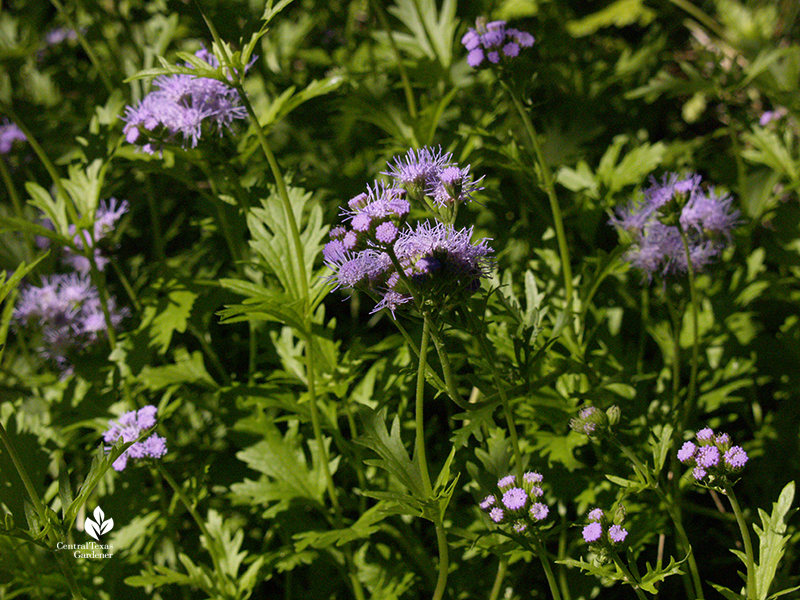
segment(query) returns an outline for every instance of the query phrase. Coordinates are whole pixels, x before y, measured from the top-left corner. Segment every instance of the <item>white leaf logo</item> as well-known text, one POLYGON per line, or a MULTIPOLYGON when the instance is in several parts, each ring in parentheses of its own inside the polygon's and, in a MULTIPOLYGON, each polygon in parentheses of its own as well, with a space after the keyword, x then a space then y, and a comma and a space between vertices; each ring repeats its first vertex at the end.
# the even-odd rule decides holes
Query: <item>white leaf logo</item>
POLYGON ((86 533, 90 535, 94 539, 99 541, 99 537, 112 529, 114 524, 113 519, 104 520, 105 516, 101 508, 99 506, 93 511, 94 520, 87 518, 84 525, 86 533))

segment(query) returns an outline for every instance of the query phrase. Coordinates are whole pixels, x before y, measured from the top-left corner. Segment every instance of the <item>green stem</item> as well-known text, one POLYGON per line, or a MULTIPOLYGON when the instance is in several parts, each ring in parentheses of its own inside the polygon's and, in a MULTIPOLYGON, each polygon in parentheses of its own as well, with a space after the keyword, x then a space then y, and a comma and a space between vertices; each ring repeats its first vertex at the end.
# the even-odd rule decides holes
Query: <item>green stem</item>
POLYGON ((214 546, 215 538, 212 537, 206 527, 204 522, 179 485, 166 469, 160 461, 156 461, 157 469, 173 490, 194 520, 205 539, 208 547, 208 551, 211 557, 214 567, 215 573, 222 574, 221 567, 214 546))
MULTIPOLYGON (((24 220, 25 218, 21 201, 8 169, 3 159, 0 159, 0 176, 3 180, 5 186, 11 199, 15 214, 19 219, 24 220)), ((30 232, 26 231, 24 235, 30 256, 33 256, 35 252, 33 237, 30 232)))
POLYGON ((678 536, 678 540, 682 547, 682 551, 687 554, 692 583, 694 587, 694 597, 698 600, 703 600, 704 596, 701 580, 697 563, 695 559, 691 544, 682 523, 682 517, 679 509, 667 496, 662 494, 668 511, 675 527, 678 536))
POLYGON ((668 0, 673 4, 686 12, 692 16, 698 21, 715 34, 722 39, 726 39, 724 31, 718 23, 708 15, 688 0, 668 0))
POLYGON ((24 123, 19 118, 10 107, 3 102, 0 102, 0 111, 5 112, 14 123, 16 124, 26 137, 28 142, 50 176, 57 190, 57 193, 65 199, 67 210, 72 209, 71 216, 74 223, 78 223, 78 217, 66 191, 63 186, 60 177, 56 168, 34 136, 24 123))
POLYGON ((757 594, 757 586, 755 578, 755 568, 753 548, 747 524, 732 487, 727 481, 723 485, 724 491, 730 502, 734 512, 735 517, 741 533, 745 552, 747 577, 746 575, 746 594, 747 600, 756 600, 757 594))
POLYGON ((428 346, 431 326, 429 314, 424 313, 423 330, 421 339, 416 387, 415 420, 415 459, 419 466, 422 476, 424 491, 427 497, 432 496, 432 486, 428 469, 425 446, 424 421, 424 388, 428 346))
POLYGON ((537 534, 532 537, 535 551, 542 564, 551 593, 553 600, 561 600, 561 596, 558 584, 555 577, 544 547, 537 534))
POLYGON ((462 409, 467 410, 468 408, 459 393, 452 374, 452 369, 448 355, 442 339, 435 324, 432 324, 431 331, 431 336, 439 358, 441 366, 447 392, 451 399, 462 409))
POLYGON ((161 215, 155 200, 152 182, 148 174, 145 173, 146 192, 146 196, 154 245, 154 249, 157 261, 161 263, 165 262, 164 241, 161 229, 161 215))
MULTIPOLYGON (((52 548, 57 548, 59 542, 63 541, 57 530, 48 523, 47 509, 40 498, 21 460, 11 439, 1 421, 0 424, 0 437, 25 488, 43 527, 47 529, 47 536, 52 548)), ((70 562, 65 553, 53 550, 60 568, 72 595, 75 600, 84 600, 74 576, 70 562)))
POLYGON ((508 558, 504 556, 500 558, 497 572, 490 595, 489 600, 498 600, 504 578, 506 574, 508 565, 508 558))
POLYGON ((501 83, 511 98, 521 118, 532 148, 535 159, 539 167, 542 183, 549 200, 557 238, 566 292, 566 308, 571 319, 574 292, 573 288, 572 273, 567 242, 563 223, 563 219, 556 193, 552 174, 546 162, 538 140, 537 134, 524 106, 510 85, 501 79, 501 83))
POLYGON ((418 115, 413 92, 407 72, 400 53, 394 39, 393 33, 380 0, 372 0, 372 3, 383 28, 386 32, 389 44, 392 51, 396 58, 404 91, 409 114, 413 120, 416 120, 418 115))
POLYGON ((75 33, 79 43, 96 69, 109 95, 113 94, 114 86, 108 75, 107 68, 101 64, 94 50, 84 36, 72 17, 67 12, 63 7, 59 0, 51 0, 52 4, 67 22, 69 26, 75 33))
POLYGON ((628 568, 615 551, 611 551, 610 554, 614 562, 623 573, 631 586, 640 600, 647 600, 647 599, 640 587, 637 579, 633 575, 628 568))
POLYGON ((693 335, 691 368, 688 394, 682 415, 683 419, 678 423, 681 425, 687 423, 694 409, 694 404, 699 357, 699 324, 698 320, 699 310, 699 302, 696 287, 696 281, 694 268, 691 261, 691 256, 687 234, 679 223, 678 228, 680 233, 687 259, 687 269, 691 303, 692 309, 692 331, 693 335))
POLYGON ((435 524, 437 537, 437 543, 439 555, 439 568, 438 577, 432 600, 441 600, 446 590, 446 586, 449 573, 449 557, 447 541, 443 523, 440 518, 435 524))

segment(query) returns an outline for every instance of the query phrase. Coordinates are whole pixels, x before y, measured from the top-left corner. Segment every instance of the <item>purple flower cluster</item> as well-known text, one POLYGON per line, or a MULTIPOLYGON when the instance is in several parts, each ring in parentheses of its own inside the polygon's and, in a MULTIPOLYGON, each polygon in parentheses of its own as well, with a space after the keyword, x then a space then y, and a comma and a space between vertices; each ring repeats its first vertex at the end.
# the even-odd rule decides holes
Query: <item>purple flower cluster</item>
POLYGON ((541 474, 534 472, 526 472, 523 476, 522 484, 518 485, 515 475, 508 475, 500 479, 497 484, 498 492, 489 495, 481 501, 479 505, 482 510, 487 513, 492 521, 499 524, 510 524, 515 532, 521 534, 528 530, 530 526, 536 526, 549 515, 549 507, 538 500, 544 493, 541 485, 543 478, 541 474))
POLYGON ((463 169, 453 162, 452 154, 438 149, 424 147, 418 150, 411 149, 403 156, 395 158, 388 171, 382 173, 394 179, 396 185, 406 191, 412 200, 426 204, 425 195, 433 199, 429 205, 436 210, 448 209, 452 211, 460 204, 471 201, 473 193, 482 189, 480 185, 481 178, 477 180, 472 179, 469 165, 463 169))
POLYGON ((478 185, 469 175, 469 167, 461 169, 451 163, 451 154, 424 148, 409 151, 404 158, 397 159, 388 174, 396 180, 390 185, 378 182, 350 200, 342 213, 344 224, 333 228, 323 252, 325 262, 335 273, 328 279, 337 287, 363 290, 378 301, 372 313, 387 308, 392 312, 416 299, 421 302, 441 309, 470 295, 478 289, 480 277, 487 275, 488 256, 492 251, 485 239, 472 243, 472 227, 459 230, 446 223, 418 222, 415 227, 406 222, 411 206, 409 199, 425 202, 426 195, 444 212, 453 215, 458 204, 468 201, 478 185))
MULTIPOLYGON (((154 427, 156 423, 157 407, 149 405, 137 410, 131 411, 124 414, 117 421, 109 420, 109 428, 104 434, 103 438, 106 443, 114 444, 121 438, 123 442, 130 442, 138 439, 143 432, 154 427)), ((114 461, 113 468, 118 471, 124 470, 129 459, 160 458, 167 454, 166 440, 154 433, 145 439, 134 443, 114 461)))
POLYGON ((533 46, 534 38, 530 33, 511 28, 506 28, 506 21, 500 21, 486 22, 486 18, 478 18, 475 28, 471 28, 462 38, 462 43, 468 52, 467 63, 474 68, 479 68, 483 66, 490 66, 518 56, 521 48, 533 46))
POLYGON ((748 456, 741 446, 733 446, 730 438, 726 433, 715 434, 711 428, 705 428, 696 433, 697 444, 691 441, 686 441, 676 455, 680 462, 692 468, 692 474, 695 480, 699 482, 713 483, 715 479, 725 479, 740 472, 748 460, 748 456))
MULTIPOLYGON (((83 250, 87 242, 94 248, 95 261, 98 269, 102 271, 109 260, 102 254, 98 243, 109 235, 113 230, 117 222, 129 209, 129 205, 127 201, 118 202, 114 197, 106 201, 101 201, 100 205, 97 210, 91 234, 88 230, 78 230, 75 225, 69 225, 69 232, 78 249, 83 250)), ((63 260, 81 274, 88 274, 90 270, 90 262, 88 258, 82 255, 72 252, 69 248, 65 248, 66 254, 63 260)))
MULTIPOLYGON (((149 93, 136 107, 127 107, 124 119, 127 123, 123 130, 129 143, 146 142, 140 146, 144 152, 152 154, 161 149, 164 143, 170 143, 178 139, 184 147, 196 147, 206 128, 215 129, 221 134, 232 125, 233 120, 247 118, 246 109, 241 105, 238 92, 223 81, 186 74, 159 76, 153 83, 158 89, 149 93)), ((204 48, 194 54, 213 68, 217 68, 219 64, 215 57, 204 48)))
POLYGON ((700 175, 689 175, 683 178, 675 174, 664 175, 661 184, 652 179, 652 186, 644 192, 644 201, 619 209, 610 223, 631 236, 632 244, 625 256, 626 260, 644 272, 649 280, 657 273, 663 276, 688 271, 687 253, 681 235, 681 229, 687 237, 691 264, 695 271, 700 271, 716 257, 730 241, 732 228, 738 223, 739 212, 731 208, 731 196, 717 194, 712 188, 705 192, 700 185, 701 179, 700 175))
MULTIPOLYGON (((64 371, 71 370, 71 358, 95 344, 106 333, 106 324, 98 292, 86 275, 73 273, 53 275, 43 278, 41 287, 29 286, 23 288, 14 314, 15 322, 25 326, 37 326, 41 329, 42 345, 40 352, 44 357, 52 360, 64 371)), ((112 325, 117 326, 128 313, 127 308, 118 309, 113 298, 107 303, 112 325)))
POLYGON ((591 510, 588 515, 589 524, 584 527, 582 533, 584 540, 588 543, 594 546, 596 550, 602 552, 604 548, 612 547, 624 542, 629 532, 621 526, 625 516, 624 508, 620 507, 615 513, 613 521, 610 523, 603 510, 598 508, 591 510))
POLYGON ((24 134, 15 123, 11 123, 4 119, 4 123, 0 125, 0 154, 8 154, 12 149, 16 141, 17 142, 24 142, 28 140, 24 134))

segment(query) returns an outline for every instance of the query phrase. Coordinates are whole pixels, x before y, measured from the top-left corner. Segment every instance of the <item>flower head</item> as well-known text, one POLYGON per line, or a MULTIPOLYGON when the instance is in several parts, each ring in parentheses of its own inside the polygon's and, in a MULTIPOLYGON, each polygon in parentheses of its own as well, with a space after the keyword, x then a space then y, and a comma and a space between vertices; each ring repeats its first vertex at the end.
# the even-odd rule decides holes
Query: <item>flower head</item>
MULTIPOLYGON (((60 274, 42 278, 42 286, 29 285, 23 288, 14 312, 14 319, 19 326, 36 327, 41 331, 43 346, 39 349, 42 356, 53 361, 64 371, 71 369, 71 359, 93 345, 105 334, 107 324, 98 291, 85 274, 60 274)), ((112 326, 118 326, 128 313, 127 309, 117 309, 114 298, 108 300, 108 311, 112 326)))
POLYGON ((608 533, 610 539, 615 543, 621 543, 626 537, 628 533, 627 530, 616 524, 610 527, 608 533))
POLYGON ((700 271, 714 260, 731 239, 731 232, 738 222, 739 212, 732 209, 730 196, 719 195, 712 189, 706 191, 700 186, 701 176, 692 174, 682 178, 675 173, 664 176, 660 183, 655 180, 645 192, 643 201, 618 209, 610 223, 631 239, 631 246, 625 255, 625 259, 643 272, 649 280, 656 274, 667 276, 687 271, 690 263, 695 271, 700 271), (684 246, 684 235, 688 246, 684 246))
MULTIPOLYGON (((187 74, 177 74, 158 77, 153 81, 157 90, 151 92, 135 107, 127 107, 124 119, 127 123, 123 130, 129 143, 142 143, 141 148, 144 152, 152 154, 166 143, 179 141, 184 148, 196 147, 205 130, 217 130, 221 136, 223 131, 230 128, 234 120, 247 118, 246 110, 241 104, 238 92, 231 86, 221 81, 187 74)), ((220 66, 215 57, 204 48, 194 54, 213 68, 220 66)), ((192 68, 190 64, 183 65, 192 68)))
MULTIPOLYGON (((122 415, 117 421, 109 420, 109 429, 104 433, 103 438, 106 443, 113 444, 122 438, 122 442, 130 442, 138 439, 147 430, 155 426, 157 410, 156 406, 148 405, 136 411, 131 411, 122 415)), ((113 462, 113 468, 118 471, 124 470, 129 459, 160 458, 167 453, 166 440, 156 434, 154 434, 141 441, 137 441, 128 448, 113 462)))
POLYGON ((718 479, 726 480, 740 471, 748 460, 748 454, 739 446, 732 445, 730 435, 723 433, 716 434, 711 428, 706 427, 697 432, 696 439, 697 443, 690 441, 685 442, 679 451, 677 457, 685 465, 690 467, 692 475, 696 481, 712 484, 718 479))
POLYGON ((588 525, 584 527, 582 533, 584 540, 588 543, 592 543, 597 542, 601 538, 603 533, 603 529, 602 525, 598 522, 593 522, 588 525))
POLYGON ((502 500, 503 504, 508 510, 515 511, 524 509, 529 499, 524 489, 518 488, 512 488, 504 493, 502 500))
POLYGON ((481 509, 489 514, 489 518, 499 524, 511 524, 514 532, 521 534, 529 530, 531 526, 540 525, 547 517, 549 513, 549 508, 541 502, 533 501, 544 493, 539 485, 543 479, 539 473, 527 472, 523 474, 523 482, 522 487, 517 487, 517 477, 511 473, 499 479, 497 483, 498 492, 488 495, 479 505, 481 509), (502 506, 497 506, 498 501, 502 506))
POLYGON ((4 122, 0 126, 0 154, 8 154, 12 149, 16 141, 17 142, 24 142, 28 139, 15 123, 11 123, 4 119, 4 122))
MULTIPOLYGON (((92 230, 79 229, 74 225, 70 225, 69 232, 76 247, 81 250, 88 244, 94 248, 94 258, 97 268, 102 271, 110 260, 101 252, 100 243, 112 233, 117 222, 129 209, 128 201, 119 201, 114 198, 107 200, 101 201, 97 209, 92 230)), ((68 264, 81 274, 89 274, 91 267, 90 261, 86 256, 76 253, 69 248, 65 247, 65 253, 64 262, 68 264)))
POLYGON ((485 18, 477 18, 475 29, 471 27, 462 38, 462 43, 468 52, 467 63, 474 68, 481 68, 500 63, 518 56, 521 47, 529 47, 533 45, 535 39, 530 33, 506 27, 506 21, 497 21, 487 22, 485 18))

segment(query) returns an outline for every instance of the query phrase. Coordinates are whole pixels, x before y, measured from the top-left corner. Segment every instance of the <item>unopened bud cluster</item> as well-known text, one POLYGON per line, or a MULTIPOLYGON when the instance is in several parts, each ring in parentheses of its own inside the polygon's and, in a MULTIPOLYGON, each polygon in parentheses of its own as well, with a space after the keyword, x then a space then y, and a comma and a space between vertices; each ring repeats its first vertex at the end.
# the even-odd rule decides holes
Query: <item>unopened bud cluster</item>
POLYGON ((593 406, 589 406, 581 409, 576 418, 571 419, 570 424, 570 428, 578 433, 586 435, 590 437, 600 437, 606 433, 619 422, 621 411, 617 405, 610 407, 607 411, 603 411, 593 406))

